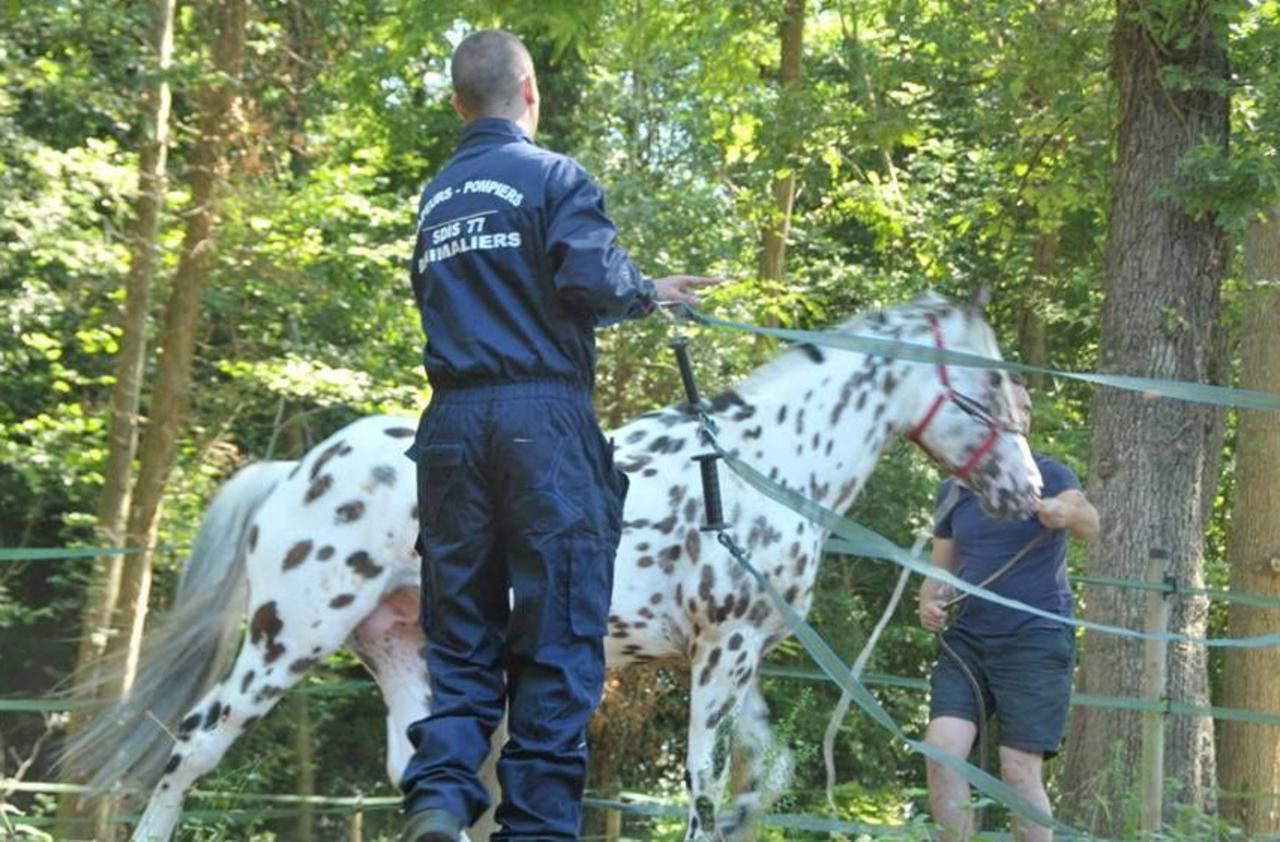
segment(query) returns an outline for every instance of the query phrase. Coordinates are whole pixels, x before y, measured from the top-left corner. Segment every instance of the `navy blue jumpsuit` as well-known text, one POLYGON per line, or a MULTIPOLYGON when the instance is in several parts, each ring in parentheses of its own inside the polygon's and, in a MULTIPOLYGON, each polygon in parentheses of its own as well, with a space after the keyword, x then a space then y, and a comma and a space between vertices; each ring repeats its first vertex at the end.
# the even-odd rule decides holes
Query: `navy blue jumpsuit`
POLYGON ((427 338, 424 363, 434 392, 409 454, 417 462, 422 574, 422 618, 432 690, 431 714, 408 730, 415 752, 402 781, 406 811, 443 810, 470 825, 490 801, 476 773, 489 750, 489 739, 509 702, 509 735, 498 765, 503 794, 497 839, 577 839, 586 770, 585 730, 602 691, 606 626, 626 483, 599 428, 592 404, 596 327, 650 312, 655 291, 616 244, 616 230, 606 215, 601 190, 575 161, 536 146, 515 123, 485 117, 467 125, 455 155, 424 191, 419 208, 411 281, 427 338))

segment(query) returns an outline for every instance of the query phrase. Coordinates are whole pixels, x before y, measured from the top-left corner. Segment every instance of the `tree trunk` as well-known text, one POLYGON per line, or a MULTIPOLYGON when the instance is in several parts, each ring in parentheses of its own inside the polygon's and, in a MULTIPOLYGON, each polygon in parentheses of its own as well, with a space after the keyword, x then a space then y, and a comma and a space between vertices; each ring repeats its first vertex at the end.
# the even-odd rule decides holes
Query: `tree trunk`
MULTIPOLYGON (((129 237, 130 263, 126 279, 121 345, 115 364, 104 481, 97 508, 97 538, 101 547, 122 547, 129 500, 129 485, 138 439, 138 409, 147 348, 149 295, 154 276, 159 224, 166 190, 171 94, 166 76, 172 64, 175 0, 154 0, 148 44, 154 52, 154 64, 149 67, 152 81, 143 90, 142 122, 146 128, 139 155, 138 196, 129 237)), ((77 701, 90 701, 99 694, 99 662, 106 650, 127 556, 113 555, 97 559, 89 589, 74 672, 77 701)), ((67 820, 82 816, 74 796, 61 797, 59 815, 67 820)), ((67 725, 68 738, 83 726, 86 712, 73 710, 67 725)))
MULTIPOLYGON (((1225 235, 1210 216, 1189 217, 1169 195, 1168 186, 1179 184, 1178 166, 1186 154, 1206 142, 1226 149, 1228 99, 1209 84, 1227 77, 1226 55, 1216 42, 1212 11, 1200 2, 1177 5, 1177 18, 1162 18, 1159 38, 1146 25, 1160 14, 1159 4, 1119 0, 1113 34, 1113 65, 1119 96, 1117 161, 1105 256, 1106 300, 1103 313, 1100 369, 1106 371, 1208 382, 1227 256, 1225 235), (1208 82, 1189 91, 1164 87, 1161 80, 1170 69, 1208 82)), ((1213 494, 1217 478, 1207 476, 1206 443, 1216 421, 1217 409, 1104 388, 1095 394, 1091 413, 1090 494, 1102 517, 1103 531, 1089 556, 1089 573, 1141 580, 1150 548, 1160 547, 1170 552, 1171 573, 1185 586, 1203 585, 1203 496, 1213 494)), ((1081 815, 1102 804, 1094 828, 1110 836, 1122 835, 1139 757, 1137 714, 1079 707, 1072 722, 1064 782, 1081 815)), ((1166 764, 1179 786, 1165 801, 1208 808, 1214 792, 1215 764, 1212 725, 1206 718, 1172 718, 1166 733, 1166 764)), ((1091 632, 1082 656, 1082 689, 1092 694, 1138 696, 1141 679, 1141 644, 1091 632)), ((1169 696, 1193 704, 1208 704, 1207 666, 1205 648, 1174 644, 1169 647, 1169 696)), ((1089 619, 1137 628, 1142 625, 1142 600, 1121 589, 1090 587, 1085 597, 1089 619)), ((1170 631, 1202 636, 1206 630, 1207 600, 1182 596, 1173 604, 1170 631)))
POLYGON ((135 677, 151 585, 152 556, 164 487, 174 462, 178 444, 178 427, 186 406, 201 299, 212 264, 218 188, 225 174, 225 148, 236 118, 235 102, 245 43, 246 0, 222 0, 213 5, 214 25, 213 61, 216 74, 199 96, 199 126, 191 160, 191 208, 187 211, 186 230, 161 333, 156 387, 150 399, 148 425, 140 446, 139 476, 133 490, 126 530, 127 546, 142 550, 126 565, 109 653, 124 657, 125 671, 113 690, 116 695, 126 695, 135 677))
MULTIPOLYGON (((138 439, 138 407, 147 346, 149 292, 153 279, 160 214, 164 203, 171 95, 165 74, 171 65, 175 0, 156 0, 151 41, 156 53, 153 84, 143 91, 147 107, 143 117, 148 127, 140 152, 137 206, 130 236, 130 267, 125 282, 125 301, 120 352, 116 360, 104 484, 97 506, 98 538, 102 546, 118 547, 122 545, 129 498, 129 482, 138 439)), ((104 653, 124 559, 116 554, 98 559, 85 613, 84 626, 75 671, 78 683, 92 676, 90 666, 104 653)), ((84 716, 73 714, 69 728, 73 730, 84 716)))
POLYGON ((290 0, 287 11, 290 50, 285 65, 287 69, 289 98, 286 113, 290 170, 295 179, 303 179, 309 168, 309 154, 306 129, 306 114, 305 101, 312 84, 312 68, 316 66, 314 45, 311 36, 304 0, 290 0))
POLYGON ((782 47, 779 78, 779 117, 782 125, 780 136, 785 138, 779 150, 779 166, 771 187, 773 204, 763 231, 759 263, 759 277, 769 280, 781 280, 784 275, 785 259, 796 188, 794 162, 790 160, 793 144, 789 139, 795 136, 794 121, 787 118, 787 114, 794 111, 794 96, 800 84, 806 7, 805 0, 786 0, 784 16, 777 26, 782 47))
MULTIPOLYGON (((850 11, 849 21, 851 28, 842 20, 845 38, 853 55, 854 71, 862 84, 862 95, 868 109, 874 114, 879 115, 883 108, 882 99, 871 79, 867 66, 865 49, 860 34, 859 9, 856 5, 850 11)), ((901 198, 901 190, 896 167, 893 160, 891 143, 886 140, 878 144, 882 165, 895 200, 901 198)))
MULTIPOLYGON (((1280 598, 1280 521, 1274 516, 1280 505, 1280 414, 1242 410, 1239 414, 1235 508, 1229 541, 1232 591, 1280 598)), ((1257 285, 1245 297, 1241 344, 1240 387, 1280 393, 1280 296, 1280 204, 1272 207, 1265 222, 1253 222, 1245 237, 1245 279, 1257 285)), ((1222 730, 1222 783, 1225 793, 1271 794, 1270 801, 1224 796, 1223 813, 1231 822, 1242 826, 1248 839, 1280 834, 1280 805, 1273 794, 1280 792, 1280 727, 1227 721, 1222 730)), ((1267 712, 1280 711, 1280 649, 1240 649, 1226 652, 1223 705, 1267 712)), ((1229 610, 1229 636, 1240 637, 1274 632, 1280 611, 1233 604, 1229 610)))
MULTIPOLYGON (((1040 232, 1033 247, 1032 261, 1028 294, 1020 309, 1018 327, 1021 362, 1046 368, 1049 360, 1047 329, 1044 314, 1059 246, 1058 229, 1054 229, 1040 232)), ((1032 373, 1027 376, 1028 385, 1034 390, 1044 389, 1047 379, 1044 374, 1032 373)))
MULTIPOLYGON (((606 692, 588 728, 588 783, 590 791, 594 796, 603 799, 615 799, 621 791, 620 766, 625 753, 619 749, 617 728, 610 730, 613 718, 607 715, 616 707, 620 707, 624 716, 642 718, 647 713, 644 698, 633 700, 625 693, 625 687, 619 687, 616 673, 608 673, 606 679, 606 692)), ((609 835, 610 811, 602 809, 584 810, 582 830, 584 838, 607 839, 609 835)))
MULTIPOLYGON (((621 790, 616 768, 617 764, 597 751, 591 751, 588 756, 588 761, 591 767, 589 778, 591 785, 591 793, 594 797, 607 800, 617 798, 621 790)), ((598 839, 614 842, 617 838, 612 829, 616 818, 622 815, 615 810, 601 808, 584 810, 582 829, 583 838, 598 839)))

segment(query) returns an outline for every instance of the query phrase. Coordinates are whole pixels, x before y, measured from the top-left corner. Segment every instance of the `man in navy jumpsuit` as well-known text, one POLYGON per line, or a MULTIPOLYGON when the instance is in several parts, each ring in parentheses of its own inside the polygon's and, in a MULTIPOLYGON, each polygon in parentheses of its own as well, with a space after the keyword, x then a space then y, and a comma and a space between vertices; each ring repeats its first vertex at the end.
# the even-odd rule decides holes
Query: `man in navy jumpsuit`
POLYGON ((453 55, 454 107, 467 125, 454 156, 424 190, 418 213, 411 281, 427 338, 424 363, 434 392, 410 452, 418 469, 423 628, 432 689, 431 714, 408 729, 415 752, 401 780, 409 819, 404 842, 454 840, 488 808, 488 795, 476 773, 488 754, 490 737, 509 705, 509 736, 497 768, 504 796, 496 814, 499 839, 577 839, 586 767, 585 730, 600 698, 604 672, 603 644, 627 480, 615 467, 592 408, 596 327, 649 313, 658 299, 696 303, 695 288, 713 281, 694 276, 646 280, 619 247, 599 189, 576 162, 533 145, 540 101, 531 59, 518 38, 489 30, 467 37, 453 55))

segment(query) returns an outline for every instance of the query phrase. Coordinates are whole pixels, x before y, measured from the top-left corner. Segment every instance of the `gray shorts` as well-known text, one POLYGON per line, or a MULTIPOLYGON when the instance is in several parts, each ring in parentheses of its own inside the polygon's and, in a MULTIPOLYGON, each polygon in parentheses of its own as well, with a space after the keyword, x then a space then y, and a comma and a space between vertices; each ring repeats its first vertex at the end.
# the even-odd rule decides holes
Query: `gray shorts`
MULTIPOLYGON (((1069 707, 1075 662, 1075 640, 1073 628, 1066 626, 1054 629, 1031 628, 1008 635, 977 636, 955 629, 946 631, 944 639, 969 668, 981 688, 987 715, 997 718, 999 744, 1011 748, 1053 756, 1061 746, 1069 707)), ((971 683, 953 659, 941 649, 931 677, 930 717, 951 716, 978 723, 978 709, 971 683)))

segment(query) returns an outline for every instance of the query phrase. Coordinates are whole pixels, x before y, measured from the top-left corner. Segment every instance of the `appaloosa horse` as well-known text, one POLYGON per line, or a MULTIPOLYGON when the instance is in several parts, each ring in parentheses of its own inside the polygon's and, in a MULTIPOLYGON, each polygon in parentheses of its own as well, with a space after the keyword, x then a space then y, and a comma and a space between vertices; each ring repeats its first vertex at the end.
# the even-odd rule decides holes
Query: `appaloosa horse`
MULTIPOLYGON (((417 624, 418 559, 413 549, 417 523, 413 467, 403 455, 414 431, 411 419, 372 416, 340 430, 296 462, 247 466, 220 491, 209 509, 167 620, 150 638, 146 665, 129 700, 102 715, 67 748, 68 766, 101 790, 128 778, 153 790, 133 839, 168 839, 180 814, 185 792, 307 671, 344 644, 352 646, 378 682, 387 705, 388 774, 396 782, 410 755, 405 727, 428 712, 429 694, 417 624), (242 622, 248 627, 233 663, 230 657, 242 622)), ((693 455, 702 451, 695 414, 686 405, 642 416, 614 433, 618 463, 631 479, 607 641, 609 666, 659 659, 683 659, 692 671, 687 763, 689 840, 733 834, 765 806, 764 793, 784 786, 790 763, 787 752, 767 751, 771 731, 758 677, 761 658, 789 632, 767 596, 720 545, 698 530, 703 510, 693 455), (727 811, 720 810, 725 783, 724 740, 735 733, 748 765, 750 786, 727 811)), ((897 434, 907 434, 953 473, 962 473, 990 512, 1009 517, 1030 512, 1041 482, 1023 437, 999 422, 1012 406, 1007 378, 998 372, 801 346, 787 351, 711 402, 721 444, 775 480, 841 513, 850 507, 884 448, 897 434)), ((802 616, 809 608, 826 532, 730 476, 725 479, 726 514, 735 535, 770 581, 802 616)), ((866 314, 840 326, 850 332, 999 357, 994 335, 979 313, 929 294, 903 306, 866 314)))

